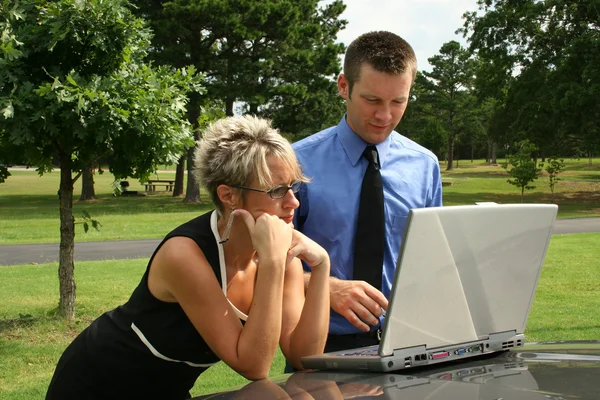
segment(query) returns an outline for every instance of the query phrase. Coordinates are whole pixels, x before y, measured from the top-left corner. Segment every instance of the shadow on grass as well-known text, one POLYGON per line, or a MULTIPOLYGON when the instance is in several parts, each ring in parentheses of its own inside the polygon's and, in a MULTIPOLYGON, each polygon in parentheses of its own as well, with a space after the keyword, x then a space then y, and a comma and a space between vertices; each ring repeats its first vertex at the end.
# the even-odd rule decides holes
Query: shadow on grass
POLYGON ((41 321, 41 320, 45 318, 38 317, 34 317, 30 314, 20 314, 19 318, 7 319, 0 319, 0 333, 10 330, 18 328, 23 328, 30 327, 41 321))
POLYGON ((582 326, 571 325, 567 328, 564 326, 547 326, 536 328, 526 329, 526 334, 531 335, 535 333, 544 333, 560 331, 564 331, 568 329, 570 331, 593 331, 600 330, 600 325, 582 326))
MULTIPOLYGON (((98 199, 90 201, 74 201, 74 216, 79 216, 84 209, 94 217, 106 215, 133 215, 147 213, 172 213, 198 211, 204 209, 208 210, 213 207, 208 195, 201 196, 201 203, 183 203, 183 197, 174 197, 164 194, 153 194, 155 195, 131 197, 123 196, 101 195, 98 199)), ((59 218, 59 206, 58 197, 51 195, 5 195, 0 198, 0 219, 16 219, 59 218)))
MULTIPOLYGON (((557 204, 562 208, 568 209, 572 211, 592 211, 600 209, 600 191, 595 192, 585 191, 576 191, 578 192, 560 193, 556 193, 552 199, 551 193, 541 193, 537 192, 531 193, 525 193, 523 203, 538 203, 557 204)), ((479 201, 488 201, 506 204, 521 203, 521 198, 520 193, 511 194, 487 192, 471 193, 467 193, 445 192, 443 196, 444 205, 460 205, 473 204, 479 201)))
POLYGON ((506 179, 509 177, 508 174, 502 171, 482 171, 478 172, 450 172, 442 173, 442 178, 450 178, 458 180, 466 178, 492 179, 506 179))

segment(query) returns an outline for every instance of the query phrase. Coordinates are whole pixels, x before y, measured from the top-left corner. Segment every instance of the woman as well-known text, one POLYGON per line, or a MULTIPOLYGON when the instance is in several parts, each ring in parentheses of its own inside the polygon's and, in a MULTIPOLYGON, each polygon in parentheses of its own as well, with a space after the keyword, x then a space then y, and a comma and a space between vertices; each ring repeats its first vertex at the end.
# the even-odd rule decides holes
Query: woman
POLYGON ((329 288, 329 258, 323 248, 293 229, 292 218, 298 203, 294 195, 304 178, 290 144, 263 119, 247 116, 226 118, 213 124, 205 131, 196 151, 197 175, 215 203, 216 210, 189 221, 168 234, 151 257, 145 275, 127 303, 101 316, 79 335, 61 356, 48 391, 46 399, 135 398, 189 399, 189 392, 198 376, 211 365, 221 360, 249 380, 266 378, 278 345, 296 368, 301 368, 300 357, 322 352, 326 340, 329 312, 329 288), (306 294, 303 287, 303 272, 300 259, 306 261, 314 270, 306 294))

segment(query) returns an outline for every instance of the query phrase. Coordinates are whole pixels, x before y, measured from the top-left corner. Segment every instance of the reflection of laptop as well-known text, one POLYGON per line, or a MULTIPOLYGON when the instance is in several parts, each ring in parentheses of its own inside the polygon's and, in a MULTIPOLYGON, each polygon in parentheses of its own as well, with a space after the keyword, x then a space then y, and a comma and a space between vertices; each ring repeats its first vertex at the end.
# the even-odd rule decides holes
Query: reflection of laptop
POLYGON ((485 204, 483 205, 440 207, 416 209, 410 211, 401 248, 381 343, 376 346, 305 357, 301 361, 305 368, 386 371, 433 364, 502 350, 523 345, 523 334, 548 245, 557 211, 557 205, 527 204, 511 204, 507 205, 485 204))
MULTIPOLYGON (((302 380, 310 381, 336 382, 342 393, 343 386, 347 383, 352 384, 352 390, 356 398, 371 392, 373 387, 381 387, 381 392, 376 399, 422 399, 435 400, 458 399, 488 400, 506 398, 532 399, 541 400, 548 398, 542 394, 526 392, 539 390, 538 384, 529 372, 525 363, 520 361, 513 363, 479 364, 475 366, 449 369, 440 371, 431 375, 424 375, 422 370, 417 376, 398 374, 381 374, 363 373, 362 375, 339 372, 312 372, 304 373, 302 380)), ((325 396, 314 396, 321 393, 315 389, 316 385, 305 385, 311 388, 310 394, 315 398, 329 398, 325 396)))

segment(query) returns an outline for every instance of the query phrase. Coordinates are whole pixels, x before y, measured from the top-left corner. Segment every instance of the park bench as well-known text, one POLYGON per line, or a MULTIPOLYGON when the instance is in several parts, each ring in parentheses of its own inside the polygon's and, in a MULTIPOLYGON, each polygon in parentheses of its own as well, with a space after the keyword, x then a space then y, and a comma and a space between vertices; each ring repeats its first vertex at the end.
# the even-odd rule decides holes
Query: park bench
POLYGON ((145 190, 148 192, 152 192, 156 191, 156 187, 158 186, 165 187, 165 191, 173 191, 175 180, 171 180, 160 179, 156 180, 148 180, 145 184, 145 190))

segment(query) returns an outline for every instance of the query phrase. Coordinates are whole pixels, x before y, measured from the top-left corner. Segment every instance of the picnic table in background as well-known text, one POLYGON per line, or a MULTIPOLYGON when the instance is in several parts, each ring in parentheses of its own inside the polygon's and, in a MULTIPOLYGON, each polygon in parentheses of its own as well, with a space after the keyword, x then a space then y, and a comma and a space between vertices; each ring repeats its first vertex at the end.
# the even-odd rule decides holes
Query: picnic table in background
POLYGON ((156 191, 156 187, 159 186, 163 186, 165 187, 165 191, 173 191, 175 180, 166 179, 162 179, 152 180, 149 179, 145 184, 145 190, 148 192, 152 192, 156 191))

